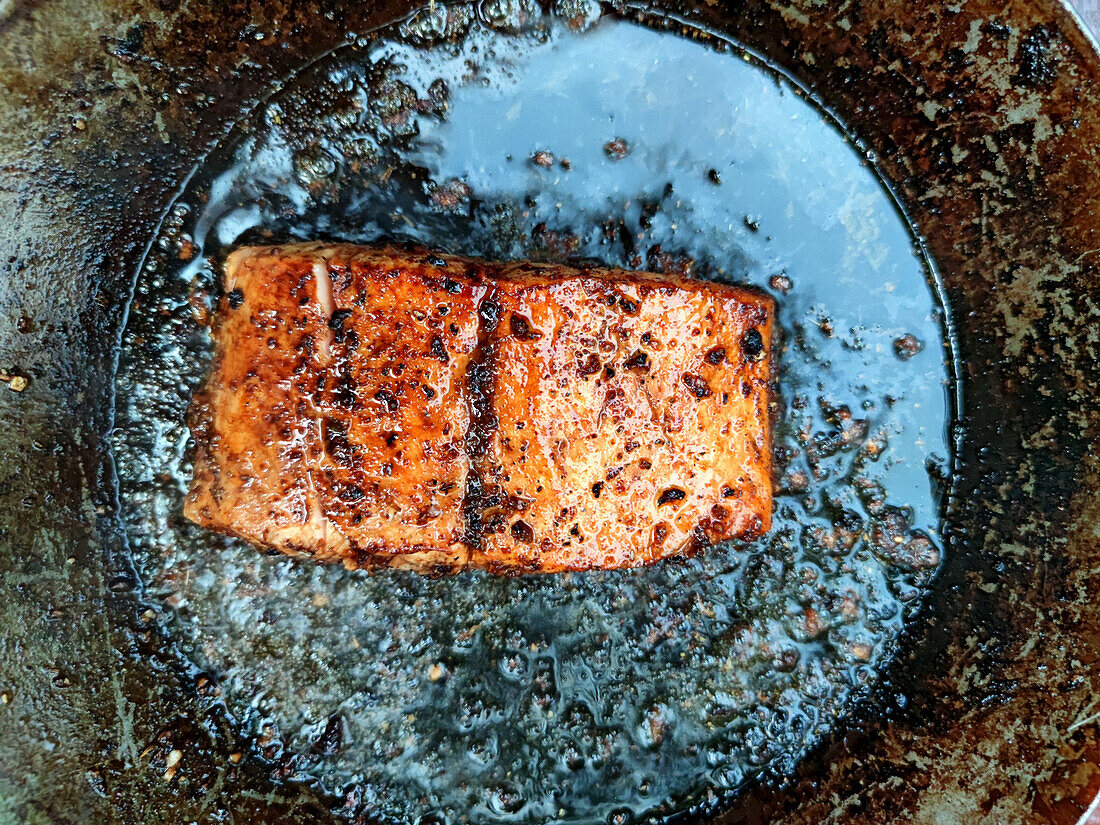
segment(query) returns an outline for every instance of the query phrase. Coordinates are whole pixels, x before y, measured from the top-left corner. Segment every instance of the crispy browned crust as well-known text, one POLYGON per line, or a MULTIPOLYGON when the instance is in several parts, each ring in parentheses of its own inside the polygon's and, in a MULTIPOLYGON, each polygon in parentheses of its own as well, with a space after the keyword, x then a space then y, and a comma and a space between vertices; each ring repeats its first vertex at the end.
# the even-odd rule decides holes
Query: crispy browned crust
POLYGON ((770 354, 773 308, 770 298, 741 288, 654 274, 530 264, 500 264, 432 253, 314 243, 238 249, 225 264, 225 291, 214 329, 216 352, 212 373, 194 400, 189 419, 196 445, 194 478, 183 512, 196 523, 279 551, 359 567, 399 567, 439 574, 476 566, 503 573, 630 567, 701 549, 719 540, 756 537, 769 529, 771 516, 770 354))

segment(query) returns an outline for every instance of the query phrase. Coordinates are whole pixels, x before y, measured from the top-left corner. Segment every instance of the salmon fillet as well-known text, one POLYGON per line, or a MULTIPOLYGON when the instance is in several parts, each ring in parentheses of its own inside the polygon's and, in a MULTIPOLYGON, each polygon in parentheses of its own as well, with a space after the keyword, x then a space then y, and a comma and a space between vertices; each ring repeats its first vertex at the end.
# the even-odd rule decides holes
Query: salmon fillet
POLYGON ((193 401, 188 419, 196 446, 193 479, 183 513, 196 523, 281 552, 359 567, 400 567, 438 574, 474 567, 506 574, 629 567, 698 551, 722 539, 758 537, 771 522, 771 350, 774 309, 770 298, 742 288, 648 273, 525 263, 502 264, 420 251, 312 243, 239 249, 225 263, 225 290, 214 325, 215 357, 212 371, 193 401))

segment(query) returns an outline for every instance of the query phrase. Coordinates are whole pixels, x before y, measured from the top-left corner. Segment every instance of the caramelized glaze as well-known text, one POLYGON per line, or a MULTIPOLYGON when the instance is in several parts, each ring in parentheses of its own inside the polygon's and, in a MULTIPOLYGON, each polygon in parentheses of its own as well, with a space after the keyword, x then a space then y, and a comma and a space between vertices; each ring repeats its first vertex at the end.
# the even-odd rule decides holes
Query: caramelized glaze
POLYGON ((343 245, 297 244, 241 249, 229 256, 215 334, 217 353, 213 372, 194 400, 190 422, 197 446, 194 478, 184 513, 197 523, 279 551, 357 567, 398 566, 439 574, 475 566, 502 573, 631 567, 767 531, 771 517, 770 354, 772 299, 745 289, 666 276, 560 265, 498 264, 427 252, 343 245))

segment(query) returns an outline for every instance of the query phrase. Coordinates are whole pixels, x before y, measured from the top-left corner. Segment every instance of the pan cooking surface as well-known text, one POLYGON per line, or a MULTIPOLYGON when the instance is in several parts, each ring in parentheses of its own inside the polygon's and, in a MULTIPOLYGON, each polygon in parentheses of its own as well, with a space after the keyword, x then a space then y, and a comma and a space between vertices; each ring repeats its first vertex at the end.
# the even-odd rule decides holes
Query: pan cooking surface
POLYGON ((852 695, 874 680, 939 564, 940 485, 951 459, 947 438, 950 392, 940 308, 927 267, 889 193, 842 133, 785 81, 728 47, 609 18, 580 3, 553 21, 518 4, 488 4, 479 21, 470 6, 442 6, 324 58, 289 81, 202 164, 170 214, 144 265, 123 346, 114 442, 125 522, 150 603, 163 613, 186 655, 220 681, 227 708, 289 781, 316 781, 351 806, 366 803, 394 821, 414 822, 430 811, 451 822, 524 820, 617 821, 704 804, 763 771, 781 776, 839 719, 852 695), (477 573, 433 581, 400 572, 372 576, 271 557, 183 522, 179 514, 190 468, 184 412, 211 358, 208 334, 199 323, 217 293, 215 265, 236 242, 318 236, 358 241, 415 240, 452 252, 502 258, 588 258, 630 268, 683 271, 767 288, 777 297, 782 328, 776 527, 761 543, 720 545, 696 559, 641 570, 508 580, 477 573))

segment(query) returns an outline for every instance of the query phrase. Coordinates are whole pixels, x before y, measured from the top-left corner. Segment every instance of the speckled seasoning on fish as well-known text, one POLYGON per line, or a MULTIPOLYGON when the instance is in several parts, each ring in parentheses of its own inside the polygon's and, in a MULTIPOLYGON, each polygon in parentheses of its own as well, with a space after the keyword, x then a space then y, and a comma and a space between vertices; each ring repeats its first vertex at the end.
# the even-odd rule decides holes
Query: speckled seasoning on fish
POLYGON ((216 350, 213 370, 193 401, 189 421, 196 445, 193 482, 183 512, 196 523, 281 552, 359 567, 401 567, 437 574, 479 567, 504 574, 629 567, 694 552, 725 539, 758 537, 770 528, 772 495, 771 392, 772 299, 738 287, 646 273, 528 263, 495 263, 419 250, 311 243, 239 249, 225 262, 225 292, 213 327, 216 350))

